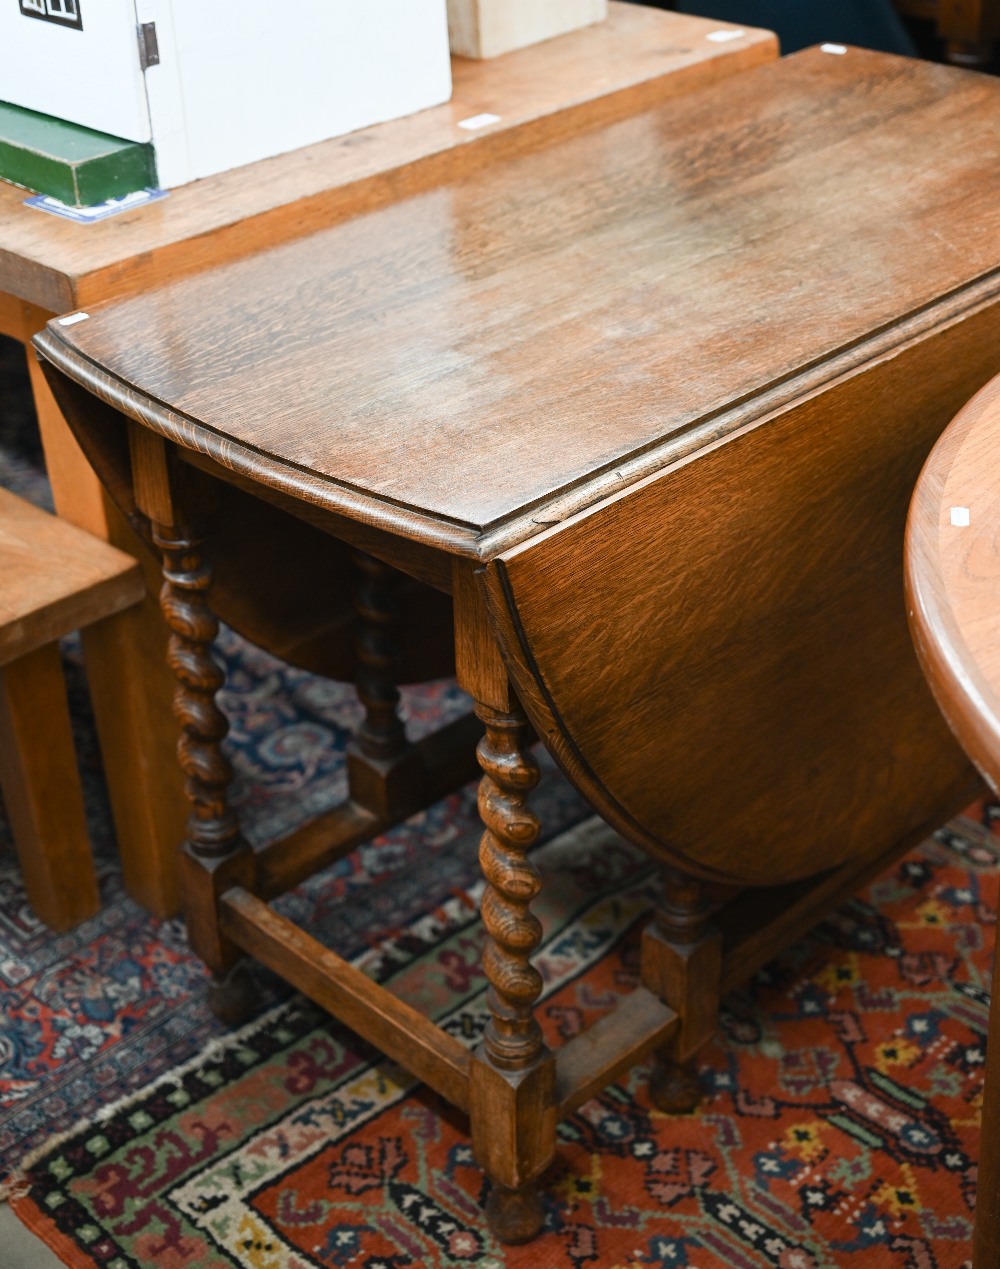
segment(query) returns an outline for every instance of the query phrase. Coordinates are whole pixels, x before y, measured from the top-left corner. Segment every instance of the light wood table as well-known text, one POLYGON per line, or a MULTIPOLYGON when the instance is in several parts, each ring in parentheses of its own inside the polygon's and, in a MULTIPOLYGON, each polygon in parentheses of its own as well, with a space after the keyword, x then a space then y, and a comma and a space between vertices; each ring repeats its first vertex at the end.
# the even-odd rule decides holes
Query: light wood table
MULTIPOLYGON (((24 207, 25 192, 0 182, 0 332, 28 342, 51 315, 142 292, 170 280, 287 241, 455 176, 483 171, 506 155, 583 130, 777 57, 775 36, 755 29, 718 42, 710 36, 739 29, 726 24, 613 2, 608 22, 488 62, 454 60, 454 98, 446 105, 198 182, 172 192, 166 200, 94 225, 79 226, 24 207), (498 120, 479 131, 462 129, 461 121, 488 113, 498 120)), ((144 906, 164 916, 178 909, 175 845, 183 836, 184 799, 173 755, 172 684, 164 668, 162 623, 153 598, 159 583, 151 570, 148 603, 85 635, 87 665, 127 887, 144 906)), ((105 496, 70 435, 32 357, 31 373, 48 470, 59 515, 126 549, 136 550, 133 531, 105 496)))
MULTIPOLYGON (((996 792, 1000 790, 1000 378, 990 382, 955 418, 934 448, 915 488, 907 525, 905 562, 909 619, 917 653, 937 701, 953 732, 996 792)), ((974 1269, 1000 1268, 1000 973, 994 960, 977 1191, 974 1269)))
MULTIPOLYGON (((476 1156, 495 1182, 487 1214, 502 1239, 530 1238, 542 1219, 536 1186, 555 1149, 555 1123, 634 1061, 656 1051, 650 1093, 663 1110, 691 1106, 698 1093, 691 1066, 713 1030, 720 995, 975 795, 980 781, 938 713, 911 648, 903 608, 900 545, 911 489, 924 458, 959 404, 1000 368, 1000 81, 949 68, 868 53, 810 51, 750 70, 711 89, 522 152, 272 250, 48 328, 36 341, 67 416, 115 498, 162 557, 192 806, 184 867, 189 938, 216 975, 218 1007, 237 1008, 244 951, 270 965, 469 1113, 476 1156), (450 650, 486 734, 479 746, 489 1024, 474 1054, 273 911, 272 897, 430 800, 470 756, 466 726, 408 745, 395 710, 398 675, 450 650), (256 852, 244 842, 229 802, 211 645, 218 613, 268 644, 322 624, 314 596, 348 596, 352 554, 358 572, 356 653, 365 719, 350 755, 349 798, 317 823, 256 852), (642 985, 613 1016, 551 1054, 533 1012, 542 984, 530 960, 541 934, 530 907, 541 883, 527 853, 540 830, 527 796, 538 777, 525 719, 603 818, 663 865, 665 896, 643 939, 642 985), (419 596, 404 619, 399 594, 419 596)), ((303 648, 337 649, 345 640, 304 638, 303 648)))

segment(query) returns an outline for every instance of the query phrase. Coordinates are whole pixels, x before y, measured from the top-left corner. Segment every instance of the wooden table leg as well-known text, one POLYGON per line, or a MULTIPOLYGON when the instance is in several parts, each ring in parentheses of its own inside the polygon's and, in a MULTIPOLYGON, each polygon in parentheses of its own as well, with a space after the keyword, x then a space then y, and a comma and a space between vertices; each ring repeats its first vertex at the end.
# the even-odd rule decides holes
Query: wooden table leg
POLYGON ((128 426, 136 506, 149 518, 163 565, 159 601, 168 631, 166 662, 174 685, 173 712, 181 731, 172 762, 183 774, 187 813, 178 861, 189 944, 213 974, 208 1003, 220 1019, 233 1025, 246 1019, 257 1003, 241 949, 221 931, 218 900, 224 891, 236 885, 255 891, 255 856, 242 835, 238 818, 228 799, 233 770, 221 747, 229 726, 215 699, 226 677, 212 652, 220 624, 208 601, 213 571, 203 552, 202 506, 195 490, 197 479, 189 470, 182 476, 173 475, 164 440, 136 425, 128 426))
POLYGON ((253 890, 254 854, 241 835, 239 820, 228 799, 233 770, 220 745, 228 731, 228 722, 215 701, 224 681, 224 672, 211 653, 219 624, 206 599, 212 572, 202 556, 200 534, 188 525, 154 524, 154 538, 163 555, 162 609, 171 632, 167 658, 178 685, 173 709, 181 726, 181 739, 177 752, 184 775, 189 807, 186 840, 180 861, 189 945, 213 973, 208 1004, 219 1018, 233 1026, 245 1020, 257 1003, 241 949, 220 930, 218 897, 236 883, 253 890))
POLYGON ((470 1068, 469 1111, 474 1155, 493 1183, 485 1214, 498 1240, 513 1244, 530 1241, 541 1229, 544 1214, 536 1183, 554 1156, 557 1106, 555 1057, 545 1045, 533 1010, 543 982, 529 959, 541 939, 541 925, 529 909, 540 888, 540 877, 526 853, 538 837, 540 824, 526 802, 539 777, 539 768, 526 746, 528 723, 509 683, 505 666, 489 628, 471 569, 463 564, 455 567, 456 662, 459 683, 472 697, 486 733, 476 752, 483 772, 479 793, 479 810, 485 828, 480 847, 480 861, 487 884, 480 909, 487 934, 483 957, 491 1019, 470 1068))
POLYGON ((650 1095, 657 1108, 668 1113, 689 1113, 697 1107, 701 1095, 695 1067, 698 1053, 714 1033, 717 1023, 722 967, 721 934, 708 923, 708 904, 703 885, 698 879, 672 869, 664 869, 664 891, 653 920, 644 932, 641 955, 641 977, 644 986, 678 1013, 681 1023, 667 1046, 656 1053, 650 1080, 650 1095))
POLYGON ((48 644, 4 667, 0 673, 0 782, 29 901, 39 918, 57 932, 67 930, 99 910, 99 895, 93 865, 58 644, 48 644))
POLYGON ((487 933, 482 960, 489 983, 488 1002, 491 1018, 470 1070, 470 1118, 474 1154, 494 1184, 485 1210, 491 1229, 502 1242, 515 1244, 531 1240, 542 1228, 543 1210, 535 1183, 554 1155, 556 1119, 555 1059, 544 1043, 533 1009, 542 988, 542 978, 529 959, 541 939, 541 926, 529 907, 542 885, 536 869, 526 854, 539 835, 540 823, 527 804, 527 795, 540 778, 537 763, 525 747, 528 725, 515 700, 502 712, 477 702, 476 712, 487 728, 477 753, 484 773, 479 789, 479 809, 485 828, 480 847, 480 861, 487 884, 480 911, 487 933))
MULTIPOLYGON (((48 472, 58 515, 140 558, 146 575, 149 594, 143 603, 82 633, 84 655, 126 887, 134 899, 159 916, 173 915, 181 906, 176 852, 184 834, 185 804, 182 779, 175 760, 176 733, 170 707, 175 687, 165 660, 166 632, 156 597, 159 587, 159 567, 106 495, 76 443, 51 394, 35 358, 29 348, 28 363, 48 472)), ((30 305, 19 303, 20 331, 10 328, 17 313, 9 297, 2 297, 0 326, 27 344, 50 315, 30 305)))
POLYGON ((354 596, 357 672, 356 685, 365 716, 346 753, 350 797, 385 821, 401 819, 419 799, 421 786, 426 774, 416 747, 408 742, 398 707, 400 696, 397 681, 400 656, 397 638, 401 623, 398 596, 399 572, 364 552, 354 552, 353 559, 357 580, 354 596))

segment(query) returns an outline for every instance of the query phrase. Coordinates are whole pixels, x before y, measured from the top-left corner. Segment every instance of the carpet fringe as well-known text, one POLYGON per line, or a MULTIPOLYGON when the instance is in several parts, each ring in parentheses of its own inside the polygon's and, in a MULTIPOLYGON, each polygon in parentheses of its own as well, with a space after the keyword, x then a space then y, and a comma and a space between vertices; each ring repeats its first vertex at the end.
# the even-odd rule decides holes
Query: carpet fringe
POLYGON ((0 1204, 7 1203, 27 1196, 30 1191, 31 1185, 30 1181, 21 1167, 12 1172, 0 1182, 0 1204))

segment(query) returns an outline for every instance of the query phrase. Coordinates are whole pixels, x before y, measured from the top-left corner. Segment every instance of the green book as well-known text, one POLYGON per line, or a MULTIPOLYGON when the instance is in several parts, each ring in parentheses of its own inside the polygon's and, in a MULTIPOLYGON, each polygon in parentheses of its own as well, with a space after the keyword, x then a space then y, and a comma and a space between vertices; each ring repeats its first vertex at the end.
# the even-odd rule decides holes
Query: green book
POLYGON ((89 206, 157 184, 153 145, 125 140, 0 101, 0 178, 36 192, 48 195, 71 206, 89 206))

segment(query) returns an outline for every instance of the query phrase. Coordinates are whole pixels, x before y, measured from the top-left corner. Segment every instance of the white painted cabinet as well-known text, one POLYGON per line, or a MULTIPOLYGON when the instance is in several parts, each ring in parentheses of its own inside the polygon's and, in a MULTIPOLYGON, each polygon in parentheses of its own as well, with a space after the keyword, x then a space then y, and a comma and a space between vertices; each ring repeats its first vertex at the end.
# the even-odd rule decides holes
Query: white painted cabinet
POLYGON ((0 0, 0 99, 132 140, 154 142, 160 184, 169 187, 438 104, 451 97, 446 0, 179 0, 0 0))
POLYGON ((145 88, 138 52, 135 0, 34 0, 0 0, 0 99, 134 141, 150 141, 151 135, 145 88))

